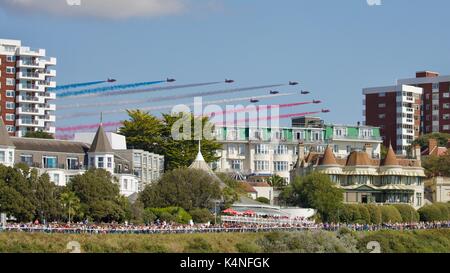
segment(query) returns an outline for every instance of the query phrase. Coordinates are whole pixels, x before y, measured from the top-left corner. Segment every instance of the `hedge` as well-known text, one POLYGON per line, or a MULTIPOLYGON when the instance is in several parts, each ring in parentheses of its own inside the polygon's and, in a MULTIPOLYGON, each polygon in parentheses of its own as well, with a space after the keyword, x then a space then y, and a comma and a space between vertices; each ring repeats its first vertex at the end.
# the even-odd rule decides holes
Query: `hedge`
POLYGON ((420 218, 419 214, 412 206, 405 204, 394 204, 393 206, 398 210, 401 215, 403 222, 407 223, 414 222, 418 222, 420 218))
POLYGON ((381 210, 382 220, 383 223, 399 223, 403 222, 402 216, 396 207, 391 205, 384 205, 386 206, 381 206, 381 210))

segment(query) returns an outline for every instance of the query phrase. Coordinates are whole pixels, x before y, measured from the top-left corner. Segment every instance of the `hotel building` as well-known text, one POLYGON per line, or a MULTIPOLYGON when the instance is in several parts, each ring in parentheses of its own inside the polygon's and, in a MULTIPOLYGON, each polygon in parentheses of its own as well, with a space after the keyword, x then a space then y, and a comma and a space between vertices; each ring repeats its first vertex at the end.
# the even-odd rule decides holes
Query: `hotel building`
POLYGON ((218 172, 235 173, 244 176, 267 176, 277 175, 285 179, 286 183, 290 182, 290 172, 294 166, 299 153, 304 154, 312 150, 317 151, 324 151, 327 145, 331 145, 336 156, 340 158, 348 155, 353 149, 370 147, 374 157, 379 157, 382 143, 380 135, 379 128, 364 126, 326 125, 319 127, 302 128, 298 127, 282 128, 260 128, 216 127, 216 137, 223 148, 217 152, 219 160, 211 164, 212 169, 218 172), (299 152, 299 143, 304 143, 303 149, 299 152))

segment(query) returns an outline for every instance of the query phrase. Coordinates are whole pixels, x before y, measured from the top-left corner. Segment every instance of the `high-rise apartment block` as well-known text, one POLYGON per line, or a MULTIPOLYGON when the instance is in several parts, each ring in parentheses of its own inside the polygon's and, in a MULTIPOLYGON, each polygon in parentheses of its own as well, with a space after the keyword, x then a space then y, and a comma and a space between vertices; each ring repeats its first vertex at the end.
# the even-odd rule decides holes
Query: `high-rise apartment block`
POLYGON ((52 91, 56 86, 56 70, 50 68, 56 65, 56 58, 47 58, 45 49, 33 49, 21 46, 21 41, 0 39, 0 114, 4 121, 6 128, 10 135, 21 137, 30 132, 40 131, 55 134, 55 123, 56 119, 55 114, 56 106, 52 102, 56 97, 56 93, 52 91))
POLYGON ((364 104, 365 108, 364 113, 366 121, 366 125, 380 127, 381 133, 385 146, 392 145, 398 154, 406 155, 408 148, 411 144, 420 134, 421 118, 421 106, 422 88, 406 85, 398 85, 394 86, 367 88, 362 91, 365 96, 364 104))

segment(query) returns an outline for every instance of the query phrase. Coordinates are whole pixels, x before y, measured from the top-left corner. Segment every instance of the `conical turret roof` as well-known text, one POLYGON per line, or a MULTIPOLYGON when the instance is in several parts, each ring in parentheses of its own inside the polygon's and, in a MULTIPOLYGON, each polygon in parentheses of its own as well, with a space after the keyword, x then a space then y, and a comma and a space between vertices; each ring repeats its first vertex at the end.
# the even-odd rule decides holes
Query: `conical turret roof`
POLYGON ((111 153, 113 152, 112 147, 102 126, 103 125, 100 125, 97 131, 91 146, 89 150, 90 153, 111 153))
POLYGON ((399 166, 399 164, 395 153, 392 147, 392 145, 390 145, 385 159, 383 160, 382 165, 383 166, 399 166))
POLYGON ((323 157, 320 162, 319 165, 324 166, 338 165, 338 164, 335 157, 333 152, 330 146, 328 145, 324 153, 323 157))

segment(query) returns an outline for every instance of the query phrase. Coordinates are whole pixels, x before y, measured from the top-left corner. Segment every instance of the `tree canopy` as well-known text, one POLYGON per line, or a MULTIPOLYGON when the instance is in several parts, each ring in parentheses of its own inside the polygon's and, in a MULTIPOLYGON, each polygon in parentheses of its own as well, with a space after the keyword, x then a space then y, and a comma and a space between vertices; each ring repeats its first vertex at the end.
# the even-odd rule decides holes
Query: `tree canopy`
MULTIPOLYGON (((188 123, 190 126, 180 131, 180 135, 184 135, 185 140, 174 139, 172 133, 172 129, 177 127, 183 118, 183 114, 175 115, 164 114, 161 120, 149 113, 138 110, 128 110, 129 120, 124 121, 123 125, 120 129, 120 133, 126 137, 129 148, 136 148, 163 155, 165 156, 165 169, 172 170, 177 168, 189 166, 195 158, 198 152, 198 140, 200 137, 195 134, 195 121, 201 119, 199 123, 204 128, 209 128, 212 130, 214 127, 206 117, 196 118, 192 115, 188 115, 188 123)), ((218 159, 215 151, 222 147, 216 140, 206 139, 203 135, 202 140, 202 153, 206 162, 212 162, 218 159)))
POLYGON ((197 170, 185 168, 179 168, 165 173, 156 183, 146 186, 139 196, 139 200, 143 203, 145 208, 149 208, 180 207, 188 211, 197 208, 211 208, 215 205, 212 201, 221 198, 221 192, 218 181, 214 180, 209 174, 201 170, 197 170))
POLYGON ((304 177, 297 177, 281 194, 279 198, 287 204, 308 208, 315 208, 323 221, 336 221, 338 210, 343 204, 343 191, 335 186, 328 176, 320 173, 312 173, 304 177))

